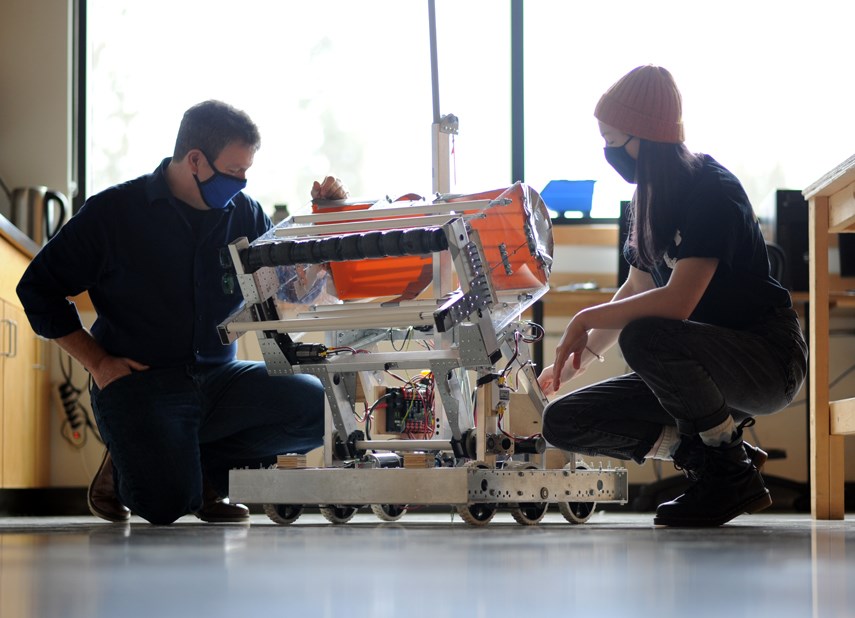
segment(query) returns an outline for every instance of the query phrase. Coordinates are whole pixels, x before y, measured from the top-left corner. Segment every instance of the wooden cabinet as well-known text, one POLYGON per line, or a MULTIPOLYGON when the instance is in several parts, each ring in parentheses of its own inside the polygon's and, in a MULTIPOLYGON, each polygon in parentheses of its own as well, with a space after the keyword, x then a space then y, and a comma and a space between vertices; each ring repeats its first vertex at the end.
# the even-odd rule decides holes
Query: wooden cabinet
POLYGON ((48 343, 37 337, 30 327, 25 314, 13 289, 31 258, 19 248, 0 236, 0 388, 0 488, 25 488, 46 487, 49 482, 49 379, 46 354, 48 343))

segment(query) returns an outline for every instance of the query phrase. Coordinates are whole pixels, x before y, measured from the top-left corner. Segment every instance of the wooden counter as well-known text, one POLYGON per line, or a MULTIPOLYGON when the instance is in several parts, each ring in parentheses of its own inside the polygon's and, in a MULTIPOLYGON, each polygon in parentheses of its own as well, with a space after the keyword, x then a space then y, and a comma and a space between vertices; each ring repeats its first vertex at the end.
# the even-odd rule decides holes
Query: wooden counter
MULTIPOLYGON (((18 254, 28 262, 38 251, 40 247, 7 219, 0 214, 0 240, 11 250, 16 251, 12 255, 18 254)), ((20 274, 17 269, 0 267, 0 298, 17 299, 15 289, 20 278, 20 274)))

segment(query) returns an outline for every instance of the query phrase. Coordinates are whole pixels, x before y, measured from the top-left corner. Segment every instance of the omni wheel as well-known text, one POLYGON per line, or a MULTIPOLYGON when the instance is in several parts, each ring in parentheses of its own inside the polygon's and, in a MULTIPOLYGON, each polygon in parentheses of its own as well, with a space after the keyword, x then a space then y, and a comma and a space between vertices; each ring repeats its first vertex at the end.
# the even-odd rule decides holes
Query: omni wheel
POLYGON ((359 507, 358 506, 344 505, 324 505, 319 507, 320 512, 330 523, 338 525, 347 523, 352 519, 359 507))
MULTIPOLYGON (((516 503, 511 506, 510 512, 514 520, 521 525, 536 525, 543 519, 548 509, 549 504, 545 502, 538 502, 536 503, 516 503)), ((513 470, 540 469, 536 465, 529 463, 517 462, 513 462, 505 468, 513 470)))
POLYGON ((536 525, 543 519, 548 509, 548 503, 520 503, 511 509, 511 515, 516 522, 522 525, 536 525))
POLYGON ((402 517, 407 511, 407 505, 372 504, 370 508, 373 513, 380 519, 384 521, 396 521, 402 517))
POLYGON ((475 503, 457 507, 457 512, 466 523, 475 526, 485 526, 492 520, 497 510, 497 505, 488 503, 475 503))
POLYGON ((263 504, 264 513, 274 522, 281 525, 290 525, 302 515, 304 509, 303 505, 263 504))
MULTIPOLYGON (((455 508, 465 523, 475 526, 485 526, 493 519, 499 505, 492 503, 471 503, 473 504, 460 505, 455 508)), ((466 463, 466 467, 472 467, 482 469, 490 469, 490 466, 481 461, 471 461, 466 463)))
MULTIPOLYGON (((595 511, 596 503, 572 502, 560 502, 558 506, 563 517, 571 524, 582 524, 588 521, 595 511)), ((586 470, 589 468, 583 463, 577 463, 575 469, 586 470)), ((572 464, 568 463, 564 467, 566 470, 572 468, 572 464)))

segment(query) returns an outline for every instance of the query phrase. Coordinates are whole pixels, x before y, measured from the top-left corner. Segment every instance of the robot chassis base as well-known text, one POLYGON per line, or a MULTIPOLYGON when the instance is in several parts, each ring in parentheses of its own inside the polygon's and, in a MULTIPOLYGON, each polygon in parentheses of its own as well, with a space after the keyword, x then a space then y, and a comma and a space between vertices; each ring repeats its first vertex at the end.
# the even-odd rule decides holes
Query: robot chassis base
MULTIPOLYGON (((448 200, 439 195, 433 203, 413 202, 402 208, 379 203, 365 210, 292 217, 252 244, 241 238, 228 247, 245 305, 219 326, 222 342, 230 343, 246 332, 255 331, 270 375, 312 374, 322 382, 325 393, 325 433, 322 468, 230 470, 229 494, 232 501, 264 505, 264 511, 276 524, 292 524, 308 505, 317 505, 331 524, 347 523, 361 506, 368 505, 381 520, 397 521, 410 506, 451 506, 468 525, 486 525, 500 508, 508 508, 518 524, 538 524, 553 503, 570 524, 587 522, 599 502, 627 502, 627 469, 585 465, 571 454, 560 452, 567 464, 550 470, 539 429, 546 400, 539 388, 523 332, 532 325, 520 321, 520 315, 548 290, 545 280, 523 289, 511 289, 499 279, 519 267, 502 248, 500 264, 489 264, 490 248, 483 245, 483 221, 511 203, 510 199, 448 200), (432 255, 434 298, 305 306, 295 314, 281 310, 274 299, 284 277, 283 270, 338 261, 432 255), (439 394, 428 440, 400 434, 387 439, 368 439, 355 409, 359 390, 369 393, 383 371, 429 371, 439 394), (435 342, 417 351, 380 351, 377 346, 403 329, 412 337, 435 342), (291 333, 326 333, 326 345, 294 342, 291 333), (407 467, 408 454, 423 453, 419 467, 407 467), (376 236, 372 249, 355 248, 368 235, 376 236), (460 287, 440 295, 449 286, 452 265, 460 287), (508 369, 516 363, 516 388, 511 388, 508 369), (522 436, 506 431, 501 424, 526 430, 522 436), (470 374, 477 376, 474 396, 470 387, 470 374), (352 353, 340 354, 341 345, 352 353), (505 370, 497 369, 504 357, 505 370)), ((519 182, 513 188, 522 193, 523 217, 532 218, 540 197, 519 182)), ((531 250, 533 230, 528 220, 518 222, 526 231, 531 250)), ((551 225, 547 263, 542 265, 548 278, 551 256, 551 225)))

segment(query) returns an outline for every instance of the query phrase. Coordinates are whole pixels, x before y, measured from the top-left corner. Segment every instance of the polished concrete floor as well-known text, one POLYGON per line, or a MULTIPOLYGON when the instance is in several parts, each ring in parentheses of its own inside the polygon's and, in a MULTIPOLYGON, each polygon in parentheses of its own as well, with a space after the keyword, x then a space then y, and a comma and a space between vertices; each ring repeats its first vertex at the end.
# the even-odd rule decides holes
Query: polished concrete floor
POLYGON ((293 617, 485 617, 489 616, 634 617, 855 617, 855 518, 815 523, 808 515, 744 515, 722 528, 702 530, 656 528, 650 514, 598 512, 584 525, 570 525, 557 513, 549 513, 539 526, 523 527, 501 512, 488 527, 472 527, 449 514, 408 513, 398 522, 383 522, 361 511, 349 524, 331 526, 319 514, 306 514, 291 526, 276 525, 262 515, 253 515, 251 525, 211 525, 188 517, 169 527, 154 527, 134 518, 130 524, 110 524, 90 517, 0 518, 0 617, 293 617))

